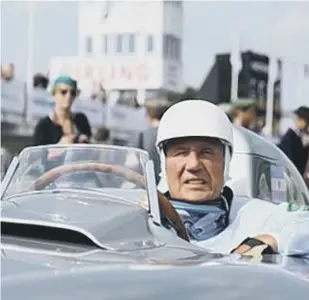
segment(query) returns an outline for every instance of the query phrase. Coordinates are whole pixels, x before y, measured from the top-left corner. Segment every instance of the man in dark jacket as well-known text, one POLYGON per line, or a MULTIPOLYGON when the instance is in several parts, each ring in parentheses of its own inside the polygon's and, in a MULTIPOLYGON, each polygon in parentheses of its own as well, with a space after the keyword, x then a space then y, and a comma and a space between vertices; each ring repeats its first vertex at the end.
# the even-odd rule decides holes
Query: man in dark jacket
POLYGON ((161 166, 160 165, 160 158, 157 150, 155 145, 157 134, 157 127, 161 118, 169 106, 169 102, 162 100, 150 100, 145 103, 146 109, 146 115, 149 126, 146 130, 143 131, 138 134, 137 139, 133 145, 134 147, 142 149, 147 151, 151 160, 153 160, 156 179, 156 183, 158 183, 160 179, 161 166))
POLYGON ((294 126, 287 131, 282 138, 278 146, 290 159, 294 164, 301 174, 304 175, 306 166, 308 160, 309 154, 309 148, 304 139, 308 133, 309 121, 309 107, 301 106, 294 112, 295 116, 294 122, 294 126))

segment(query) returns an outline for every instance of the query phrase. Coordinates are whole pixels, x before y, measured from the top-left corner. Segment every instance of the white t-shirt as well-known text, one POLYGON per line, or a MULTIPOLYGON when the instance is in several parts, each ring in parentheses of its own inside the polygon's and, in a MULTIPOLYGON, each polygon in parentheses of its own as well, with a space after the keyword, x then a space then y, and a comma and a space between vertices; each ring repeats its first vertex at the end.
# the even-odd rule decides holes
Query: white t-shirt
POLYGON ((288 212, 283 206, 279 206, 262 200, 254 199, 249 201, 239 210, 235 219, 225 230, 218 235, 207 240, 201 241, 191 241, 196 245, 207 249, 212 252, 227 254, 239 245, 242 241, 248 237, 254 237, 261 234, 268 234, 272 236, 277 240, 279 253, 285 255, 290 255, 297 254, 309 256, 309 211, 288 212))

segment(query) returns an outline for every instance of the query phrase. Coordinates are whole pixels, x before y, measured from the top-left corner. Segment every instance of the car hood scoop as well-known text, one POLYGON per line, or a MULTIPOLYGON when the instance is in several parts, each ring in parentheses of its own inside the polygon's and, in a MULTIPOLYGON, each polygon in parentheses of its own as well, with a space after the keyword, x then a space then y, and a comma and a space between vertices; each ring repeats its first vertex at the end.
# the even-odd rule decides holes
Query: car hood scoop
POLYGON ((117 250, 134 247, 135 243, 138 248, 143 241, 147 241, 151 243, 153 237, 148 228, 148 216, 147 211, 142 208, 137 204, 118 197, 98 194, 75 193, 63 192, 64 193, 36 194, 21 196, 1 203, 1 233, 5 235, 16 236, 36 239, 96 246, 102 248, 112 250, 117 250))

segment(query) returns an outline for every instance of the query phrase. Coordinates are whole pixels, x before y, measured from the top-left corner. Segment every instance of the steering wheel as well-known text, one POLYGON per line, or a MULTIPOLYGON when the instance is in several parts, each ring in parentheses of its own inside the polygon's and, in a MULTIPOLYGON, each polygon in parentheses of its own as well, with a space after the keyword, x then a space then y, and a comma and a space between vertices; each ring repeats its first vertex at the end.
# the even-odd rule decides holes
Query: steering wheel
MULTIPOLYGON (((136 172, 128 168, 119 165, 115 165, 100 163, 82 163, 78 164, 69 164, 56 167, 48 171, 39 177, 33 184, 35 190, 41 189, 43 188, 59 177, 67 173, 86 171, 110 173, 116 174, 125 178, 129 181, 131 181, 138 185, 145 187, 145 180, 143 176, 136 172)), ((162 215, 169 219, 173 228, 176 232, 179 237, 189 242, 189 239, 186 230, 179 215, 168 200, 162 193, 158 192, 158 198, 160 210, 162 215)))
POLYGON ((92 163, 86 162, 88 163, 82 163, 76 164, 76 163, 64 165, 53 168, 45 173, 37 179, 34 183, 34 189, 37 190, 43 189, 52 182, 56 180, 60 177, 70 173, 85 172, 93 172, 112 173, 120 176, 126 178, 126 179, 135 183, 138 183, 144 187, 145 183, 140 180, 144 178, 141 175, 131 170, 118 165, 113 165, 101 163, 92 163))

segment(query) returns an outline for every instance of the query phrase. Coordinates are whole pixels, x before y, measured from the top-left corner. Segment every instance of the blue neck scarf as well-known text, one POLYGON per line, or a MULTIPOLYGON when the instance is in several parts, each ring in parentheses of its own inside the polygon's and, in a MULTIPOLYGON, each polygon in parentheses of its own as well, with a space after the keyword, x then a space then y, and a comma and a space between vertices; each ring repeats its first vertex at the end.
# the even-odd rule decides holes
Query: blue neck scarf
POLYGON ((186 229, 190 239, 198 241, 206 240, 217 235, 221 232, 228 226, 229 218, 229 210, 228 205, 225 199, 219 199, 215 201, 210 201, 199 204, 194 204, 179 200, 170 199, 170 201, 180 216, 186 229))

